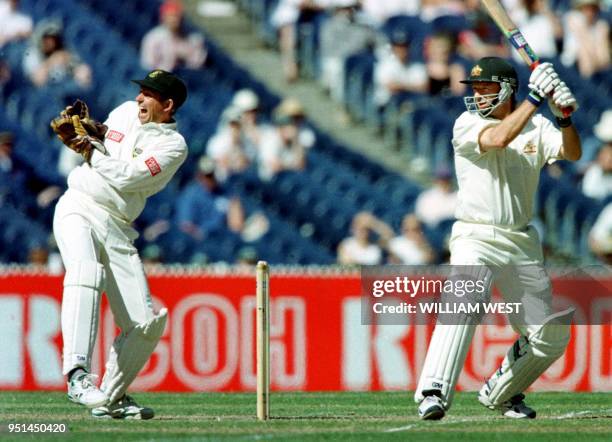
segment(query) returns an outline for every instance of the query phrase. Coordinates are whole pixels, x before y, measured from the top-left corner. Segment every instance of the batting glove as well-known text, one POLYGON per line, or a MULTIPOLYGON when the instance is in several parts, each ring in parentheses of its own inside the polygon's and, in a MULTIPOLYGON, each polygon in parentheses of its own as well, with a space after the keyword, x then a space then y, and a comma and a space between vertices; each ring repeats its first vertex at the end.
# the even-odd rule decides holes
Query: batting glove
POLYGON ((544 98, 554 90, 560 83, 559 77, 551 63, 546 62, 537 66, 531 74, 528 85, 530 92, 527 99, 535 105, 538 106, 543 102, 544 98))
MULTIPOLYGON (((561 81, 558 86, 554 90, 552 97, 552 102, 557 109, 562 109, 567 112, 569 110, 570 114, 576 111, 579 107, 576 99, 574 95, 569 88, 565 83, 566 82, 561 81)), ((555 116, 559 116, 556 113, 555 116)))

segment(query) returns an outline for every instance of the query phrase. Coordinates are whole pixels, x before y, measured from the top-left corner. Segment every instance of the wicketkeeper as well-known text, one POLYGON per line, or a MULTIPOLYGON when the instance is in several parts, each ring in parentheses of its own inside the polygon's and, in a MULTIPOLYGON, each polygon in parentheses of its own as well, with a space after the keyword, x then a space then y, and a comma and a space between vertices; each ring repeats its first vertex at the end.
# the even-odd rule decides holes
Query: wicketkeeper
POLYGON ((85 162, 68 175, 68 189, 57 204, 53 227, 56 240, 66 269, 61 318, 63 341, 63 372, 68 377, 68 399, 91 408, 94 417, 151 419, 154 411, 140 406, 127 394, 127 389, 148 360, 164 331, 167 318, 167 309, 155 313, 142 263, 133 242, 138 235, 131 225, 143 210, 147 198, 163 189, 187 157, 187 148, 184 138, 178 133, 174 114, 187 98, 187 90, 183 81, 173 74, 155 69, 142 80, 134 80, 141 88, 135 100, 126 102, 112 111, 103 125, 90 119, 86 104, 79 101, 66 109, 50 124, 65 145, 83 155, 85 162), (90 363, 98 326, 100 296, 105 291, 116 323, 121 331, 112 346, 100 388, 90 373, 90 363))
MULTIPOLYGON (((543 256, 538 234, 530 224, 541 169, 545 164, 562 159, 575 161, 581 157, 581 142, 569 115, 579 108, 575 97, 549 63, 542 63, 531 74, 528 85, 529 94, 523 102, 517 104, 515 95, 519 85, 516 71, 507 61, 496 57, 485 57, 475 64, 466 83, 471 85, 474 95, 464 99, 467 109, 455 123, 452 140, 459 191, 459 202, 450 242, 451 265, 473 266, 474 278, 484 279, 488 288, 493 280, 507 302, 520 302, 525 314, 509 317, 510 321, 519 338, 509 350, 499 369, 486 381, 479 393, 479 401, 486 407, 512 418, 535 418, 536 412, 525 404, 523 392, 564 352, 570 337, 569 312, 553 314, 550 280, 543 266, 543 256), (555 116, 557 127, 535 111, 545 101, 555 116)), ((415 396, 421 419, 441 419, 451 405, 455 386, 466 356, 476 325, 467 318, 458 318, 455 324, 436 324, 415 396)))

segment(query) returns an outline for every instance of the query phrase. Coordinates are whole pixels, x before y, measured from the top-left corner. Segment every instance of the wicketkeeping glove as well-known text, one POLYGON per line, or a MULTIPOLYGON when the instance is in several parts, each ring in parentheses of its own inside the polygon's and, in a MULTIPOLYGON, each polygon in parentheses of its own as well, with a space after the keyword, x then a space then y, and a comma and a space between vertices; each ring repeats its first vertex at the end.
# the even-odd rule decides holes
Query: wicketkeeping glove
POLYGON ((546 97, 559 85, 560 81, 559 76, 554 69, 553 64, 546 62, 537 66, 533 71, 530 76, 528 87, 530 91, 527 99, 537 106, 541 104, 546 97))
POLYGON ((82 100, 77 100, 71 106, 67 106, 60 114, 61 115, 50 122, 51 127, 63 144, 84 157, 87 162, 90 160, 93 148, 100 149, 104 154, 105 150, 103 143, 104 138, 107 128, 105 125, 90 118, 87 105, 82 100))

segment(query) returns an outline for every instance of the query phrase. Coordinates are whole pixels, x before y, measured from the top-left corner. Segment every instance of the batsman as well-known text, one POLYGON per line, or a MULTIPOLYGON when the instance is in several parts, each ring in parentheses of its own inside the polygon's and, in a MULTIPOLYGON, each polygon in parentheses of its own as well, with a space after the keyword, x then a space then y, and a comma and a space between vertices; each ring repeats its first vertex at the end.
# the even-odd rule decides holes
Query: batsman
POLYGON ((160 70, 151 71, 143 80, 134 80, 141 88, 134 101, 125 102, 113 110, 103 125, 91 119, 86 104, 80 101, 66 108, 50 125, 65 145, 84 157, 84 163, 69 174, 67 190, 56 206, 53 225, 54 234, 66 269, 61 316, 63 343, 63 372, 67 377, 68 399, 92 409, 92 416, 100 418, 116 418, 151 419, 154 414, 152 409, 139 406, 126 392, 151 355, 163 333, 167 318, 167 309, 155 312, 142 263, 133 242, 138 235, 131 224, 143 210, 147 199, 164 188, 187 157, 187 147, 183 136, 178 133, 174 114, 186 100, 187 88, 179 76, 160 70), (95 376, 90 373, 90 364, 98 326, 100 299, 103 291, 106 295, 116 324, 120 331, 111 348, 101 385, 97 385, 95 376))
MULTIPOLYGON (((484 57, 474 65, 465 83, 470 84, 474 95, 463 98, 468 111, 461 113, 454 126, 452 143, 459 190, 459 201, 450 241, 451 265, 470 266, 477 277, 486 281, 486 296, 490 296, 490 285, 495 283, 506 302, 520 302, 526 313, 508 318, 519 338, 508 351, 501 365, 483 385, 478 394, 480 404, 509 418, 535 418, 537 412, 525 404, 523 392, 564 352, 570 337, 570 311, 553 314, 551 284, 543 265, 543 256, 538 234, 530 223, 541 169, 545 164, 564 159, 575 162, 581 155, 581 142, 570 115, 578 109, 577 100, 550 63, 541 63, 532 72, 529 79, 527 99, 517 104, 516 92, 519 86, 516 71, 506 60, 495 57, 484 57), (536 112, 545 101, 556 118, 556 125, 536 112)), ((415 394, 419 416, 426 420, 442 419, 451 406, 455 387, 466 357, 477 323, 459 320, 451 324, 437 322, 415 394)))

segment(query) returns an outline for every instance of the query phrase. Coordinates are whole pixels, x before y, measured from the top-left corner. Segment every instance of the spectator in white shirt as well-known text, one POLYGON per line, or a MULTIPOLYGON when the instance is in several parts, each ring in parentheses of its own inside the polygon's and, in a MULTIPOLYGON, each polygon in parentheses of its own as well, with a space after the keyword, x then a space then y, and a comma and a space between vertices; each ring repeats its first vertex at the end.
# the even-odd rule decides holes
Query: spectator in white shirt
POLYGON ((64 46, 63 26, 59 21, 51 20, 42 20, 37 26, 31 39, 31 43, 25 52, 22 63, 24 72, 36 87, 51 85, 56 90, 60 89, 67 93, 87 89, 91 86, 92 78, 91 68, 86 63, 82 62, 76 53, 69 50, 64 46))
POLYGON ((0 2, 0 48, 11 41, 27 39, 31 35, 33 27, 33 23, 31 17, 23 13, 18 11, 19 7, 19 0, 5 0, 0 2))
POLYGON ((162 69, 168 71, 172 71, 180 67, 195 69, 202 67, 206 58, 203 35, 196 33, 187 34, 183 27, 183 7, 179 0, 167 0, 161 6, 159 11, 160 17, 160 24, 148 32, 143 38, 141 46, 141 66, 146 69, 162 69))
POLYGON ((401 15, 408 15, 415 16, 419 14, 420 0, 361 0, 363 11, 375 25, 380 26, 391 17, 401 15))
POLYGON ((436 173, 435 179, 433 187, 422 192, 416 200, 415 211, 417 217, 428 226, 433 228, 437 226, 441 221, 454 218, 454 215, 457 204, 457 192, 453 189, 452 180, 452 176, 449 170, 445 168, 441 168, 436 173))
POLYGON ((222 123, 213 137, 209 140, 206 148, 207 154, 213 161, 215 165, 215 176, 220 182, 224 182, 230 176, 244 171, 250 165, 250 161, 246 154, 244 138, 242 136, 241 117, 241 113, 238 108, 230 106, 223 113, 222 118, 222 123))
POLYGON ((259 145, 259 175, 261 179, 268 180, 272 178, 277 174, 284 171, 302 171, 306 166, 306 154, 304 146, 300 143, 298 126, 288 116, 280 115, 275 115, 274 121, 275 125, 274 129, 268 130, 264 132, 259 145))
POLYGON ((598 154, 596 162, 589 167, 585 173, 582 186, 583 193, 587 196, 598 199, 603 199, 612 194, 612 142, 606 142, 601 148, 598 154))
POLYGON ((333 11, 332 16, 321 25, 320 34, 320 47, 321 69, 320 82, 337 102, 343 102, 344 94, 345 61, 351 55, 373 45, 377 37, 375 30, 361 20, 358 14, 358 0, 338 0, 333 11))
POLYGON ((351 236, 342 240, 338 247, 338 254, 337 259, 340 264, 375 265, 381 264, 383 260, 383 248, 387 246, 388 242, 394 235, 393 230, 385 223, 377 218, 369 212, 360 212, 355 215, 351 224, 351 236), (371 236, 378 236, 378 242, 372 241, 371 236))
POLYGON ((600 0, 573 0, 574 9, 566 13, 564 17, 564 41, 561 59, 566 66, 576 66, 581 76, 587 78, 598 72, 608 69, 610 65, 610 50, 609 39, 610 27, 606 20, 599 16, 600 10, 600 0))
POLYGON ((390 36, 390 45, 383 48, 377 55, 377 60, 374 69, 374 82, 375 90, 374 101, 379 107, 383 107, 390 101, 393 96, 408 92, 426 92, 428 85, 428 78, 426 69, 423 63, 410 60, 410 38, 407 31, 396 29, 390 36))
POLYGON ((434 255, 433 251, 426 238, 422 229, 421 224, 417 217, 413 214, 408 214, 403 218, 401 227, 402 233, 398 236, 393 238, 389 241, 388 248, 391 255, 390 262, 406 265, 422 265, 429 264, 433 262, 434 255))
POLYGON ((612 264, 612 203, 608 203, 604 208, 596 220, 589 234, 589 242, 591 249, 599 258, 603 262, 607 264, 612 264))
MULTIPOLYGON (((539 57, 548 58, 554 58, 557 54, 557 49, 556 40, 562 38, 563 32, 560 22, 553 12, 549 9, 548 0, 521 0, 519 7, 513 10, 513 19, 532 48, 539 57)), ((514 50, 510 52, 515 61, 523 62, 518 52, 514 50)))
POLYGON ((264 133, 271 129, 270 125, 260 122, 260 102, 259 98, 255 92, 249 89, 241 89, 235 93, 230 106, 236 108, 239 112, 243 146, 248 159, 252 162, 256 160, 259 154, 259 149, 264 133))

